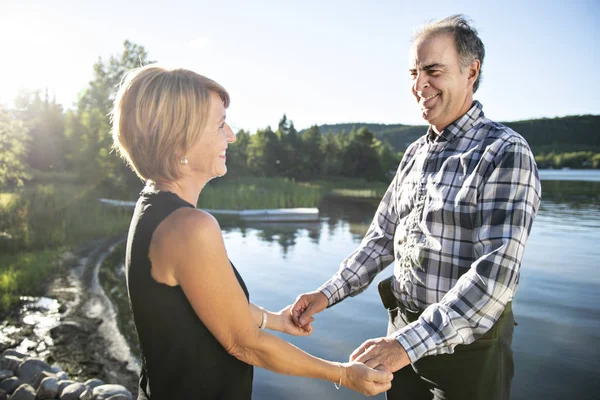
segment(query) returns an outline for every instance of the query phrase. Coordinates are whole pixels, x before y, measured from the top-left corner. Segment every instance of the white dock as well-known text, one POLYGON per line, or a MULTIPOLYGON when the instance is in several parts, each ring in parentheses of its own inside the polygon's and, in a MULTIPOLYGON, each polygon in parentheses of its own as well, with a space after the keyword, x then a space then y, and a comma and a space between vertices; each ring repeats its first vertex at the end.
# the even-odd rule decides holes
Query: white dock
MULTIPOLYGON (((230 210, 208 209, 202 209, 214 215, 227 215, 236 216, 245 221, 282 222, 307 221, 319 221, 319 212, 318 208, 285 208, 283 209, 269 209, 247 210, 230 210)), ((127 201, 99 198, 98 200, 103 203, 108 205, 122 207, 135 207, 136 201, 127 201)))
MULTIPOLYGON (((240 219, 247 221, 315 221, 319 220, 319 210, 316 208, 291 208, 289 209, 274 209, 252 210, 244 210, 239 212, 240 219)), ((213 214, 217 214, 223 211, 228 211, 226 210, 204 210, 213 214)))

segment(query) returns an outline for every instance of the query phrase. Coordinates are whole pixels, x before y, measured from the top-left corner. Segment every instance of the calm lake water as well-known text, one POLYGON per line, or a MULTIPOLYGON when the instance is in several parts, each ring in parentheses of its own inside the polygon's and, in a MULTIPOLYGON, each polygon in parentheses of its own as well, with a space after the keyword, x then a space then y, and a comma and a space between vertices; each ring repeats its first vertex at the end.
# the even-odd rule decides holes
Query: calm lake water
MULTIPOLYGON (((517 324, 514 335, 515 375, 512 388, 512 399, 590 399, 600 392, 598 374, 600 359, 600 171, 541 171, 543 194, 541 209, 534 224, 522 264, 520 285, 513 307, 517 324)), ((322 221, 313 223, 269 223, 240 225, 221 220, 229 256, 244 278, 254 303, 277 311, 295 300, 297 295, 315 289, 334 274, 341 260, 357 246, 368 227, 377 203, 329 200, 320 205, 322 221)), ((347 361, 349 354, 366 339, 386 335, 387 315, 380 302, 376 287, 377 282, 392 274, 392 268, 388 268, 378 276, 368 290, 317 315, 312 336, 304 338, 284 337, 299 347, 319 357, 337 361, 347 361)), ((336 390, 331 383, 295 377, 287 377, 256 368, 253 399, 358 399, 364 397, 347 389, 336 390)), ((374 398, 385 399, 382 394, 374 398)))

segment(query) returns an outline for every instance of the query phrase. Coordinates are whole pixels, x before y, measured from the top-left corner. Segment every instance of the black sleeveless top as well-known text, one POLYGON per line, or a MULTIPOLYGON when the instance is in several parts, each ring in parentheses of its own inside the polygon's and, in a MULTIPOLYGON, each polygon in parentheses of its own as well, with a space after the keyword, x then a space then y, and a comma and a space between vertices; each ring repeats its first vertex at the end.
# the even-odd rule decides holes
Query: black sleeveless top
MULTIPOLYGON (((180 208, 193 206, 171 192, 152 192, 146 188, 137 202, 129 230, 126 253, 126 273, 129 298, 140 343, 142 364, 138 399, 164 400, 187 399, 251 399, 253 367, 235 358, 228 353, 199 319, 180 286, 172 287, 155 281, 151 275, 151 263, 148 256, 152 235, 160 223, 174 211, 180 208)), ((237 280, 249 299, 248 291, 241 277, 232 264, 237 280)))

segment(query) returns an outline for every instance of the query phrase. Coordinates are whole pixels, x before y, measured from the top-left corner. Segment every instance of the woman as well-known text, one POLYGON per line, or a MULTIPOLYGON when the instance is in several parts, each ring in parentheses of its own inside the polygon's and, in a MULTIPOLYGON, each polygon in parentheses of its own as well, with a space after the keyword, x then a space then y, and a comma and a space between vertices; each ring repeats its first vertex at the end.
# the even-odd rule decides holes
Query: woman
POLYGON ((132 168, 147 184, 137 203, 129 231, 126 255, 127 281, 131 305, 142 351, 139 399, 251 399, 253 365, 283 374, 322 379, 370 395, 390 389, 392 376, 388 371, 377 371, 358 363, 335 363, 313 357, 278 337, 267 333, 264 328, 296 335, 308 335, 312 329, 294 326, 289 308, 273 314, 249 302, 249 295, 243 280, 228 259, 219 225, 211 215, 194 207, 205 184, 212 178, 226 174, 226 152, 228 144, 236 140, 225 120, 230 95, 219 84, 194 72, 180 69, 168 70, 151 65, 131 71, 125 78, 116 97, 113 113, 113 135, 115 146, 132 168))

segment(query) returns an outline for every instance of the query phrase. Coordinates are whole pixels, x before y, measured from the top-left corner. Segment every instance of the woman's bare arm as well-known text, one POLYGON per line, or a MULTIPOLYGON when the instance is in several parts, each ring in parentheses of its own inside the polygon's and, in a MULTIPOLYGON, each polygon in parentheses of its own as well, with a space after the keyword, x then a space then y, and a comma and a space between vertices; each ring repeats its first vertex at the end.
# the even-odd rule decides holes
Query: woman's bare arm
POLYGON ((157 266, 163 276, 171 277, 183 290, 199 318, 228 352, 246 363, 265 368, 282 374, 316 378, 332 382, 338 382, 342 371, 344 384, 353 389, 366 394, 376 394, 390 387, 391 374, 383 371, 365 370, 366 366, 347 363, 341 371, 338 363, 331 362, 312 356, 278 337, 258 328, 262 319, 262 311, 256 307, 249 304, 236 278, 227 256, 219 225, 212 216, 201 211, 190 209, 181 209, 168 218, 168 224, 178 229, 163 228, 153 248, 156 260, 169 260, 167 267, 162 268, 157 266))

